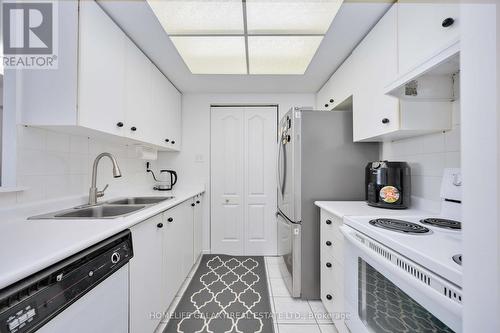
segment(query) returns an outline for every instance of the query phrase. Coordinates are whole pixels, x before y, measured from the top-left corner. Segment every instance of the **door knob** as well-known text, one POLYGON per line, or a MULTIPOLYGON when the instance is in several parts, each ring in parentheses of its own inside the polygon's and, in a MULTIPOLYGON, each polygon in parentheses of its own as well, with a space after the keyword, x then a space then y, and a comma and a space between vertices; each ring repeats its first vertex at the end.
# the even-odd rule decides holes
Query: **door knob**
POLYGON ((200 204, 200 201, 198 200, 197 199, 196 204, 200 204))
POLYGON ((191 206, 194 207, 195 205, 195 203, 191 203, 191 206))
POLYGON ((115 125, 120 128, 124 126, 123 122, 119 122, 115 125))
POLYGON ((331 268, 332 266, 333 265, 329 262, 327 262, 326 265, 326 267, 331 268))
POLYGON ((386 124, 390 122, 391 121, 387 118, 383 118, 381 122, 384 124, 386 124))
POLYGON ((450 17, 447 18, 442 21, 442 27, 449 27, 454 24, 454 19, 450 17))
POLYGON ((327 294, 326 297, 327 300, 332 300, 333 297, 331 296, 333 295, 327 294))
POLYGON ((165 142, 169 143, 167 142, 171 141, 169 139, 165 139, 165 142))
POLYGON ((132 128, 131 126, 131 131, 136 131, 137 129, 134 125, 132 128))
POLYGON ((327 241, 326 244, 327 246, 331 246, 332 244, 332 242, 331 241, 327 241))
POLYGON ((166 220, 169 222, 173 222, 173 218, 171 217, 166 220))
POLYGON ((158 223, 157 226, 158 228, 162 228, 163 227, 163 223, 158 223))
POLYGON ((326 224, 328 225, 332 224, 332 221, 330 220, 326 220, 326 224))

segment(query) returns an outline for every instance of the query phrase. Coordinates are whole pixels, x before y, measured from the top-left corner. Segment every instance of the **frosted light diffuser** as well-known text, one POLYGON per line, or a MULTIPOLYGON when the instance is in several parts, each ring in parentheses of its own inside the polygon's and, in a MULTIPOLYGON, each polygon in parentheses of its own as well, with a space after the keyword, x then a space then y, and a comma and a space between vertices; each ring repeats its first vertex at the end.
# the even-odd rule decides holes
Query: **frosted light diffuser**
POLYGON ((146 0, 191 72, 195 74, 304 74, 344 0, 146 0))
POLYGON ((181 37, 171 37, 171 39, 186 64, 192 73, 197 74, 247 74, 244 37, 211 36, 191 37, 183 36, 181 37))
POLYGON ((249 74, 304 74, 310 62, 322 40, 324 36, 248 36, 249 65, 249 74))
POLYGON ((150 6, 165 30, 169 34, 243 34, 244 30, 243 17, 243 6, 241 0, 184 0, 147 0, 150 6))
POLYGON ((246 0, 248 33, 251 34, 325 34, 338 11, 342 3, 342 0, 246 0))

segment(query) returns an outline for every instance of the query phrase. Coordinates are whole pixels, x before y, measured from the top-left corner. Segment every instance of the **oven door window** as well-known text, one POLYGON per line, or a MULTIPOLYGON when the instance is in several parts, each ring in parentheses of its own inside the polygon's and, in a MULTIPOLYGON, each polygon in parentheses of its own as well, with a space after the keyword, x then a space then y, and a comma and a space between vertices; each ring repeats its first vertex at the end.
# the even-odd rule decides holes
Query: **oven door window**
POLYGON ((361 258, 358 258, 358 313, 361 320, 370 332, 380 333, 413 332, 417 333, 432 332, 454 332, 432 314, 415 301, 383 275, 361 258))

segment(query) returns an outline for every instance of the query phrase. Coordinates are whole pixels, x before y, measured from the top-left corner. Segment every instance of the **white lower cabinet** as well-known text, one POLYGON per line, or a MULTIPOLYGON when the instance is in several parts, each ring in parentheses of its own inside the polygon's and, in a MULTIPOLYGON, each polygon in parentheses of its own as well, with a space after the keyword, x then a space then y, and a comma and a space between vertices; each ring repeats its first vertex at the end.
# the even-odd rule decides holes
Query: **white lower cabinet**
POLYGON ((200 194, 193 199, 193 203, 195 204, 194 209, 194 235, 193 258, 195 262, 196 262, 202 252, 203 246, 203 224, 202 226, 203 220, 203 196, 204 195, 200 194))
POLYGON ((146 333, 153 332, 190 271, 194 263, 193 248, 194 233, 193 228, 194 217, 192 203, 192 198, 164 212, 138 224, 131 228, 134 256, 130 262, 130 333, 146 333))
POLYGON ((321 266, 320 273, 321 282, 320 286, 321 290, 321 299, 326 309, 331 316, 336 327, 339 332, 349 332, 344 322, 345 317, 344 308, 344 269, 343 265, 344 261, 343 256, 344 240, 339 228, 342 223, 342 218, 331 214, 321 209, 320 234, 321 243, 320 248, 320 262, 321 266))

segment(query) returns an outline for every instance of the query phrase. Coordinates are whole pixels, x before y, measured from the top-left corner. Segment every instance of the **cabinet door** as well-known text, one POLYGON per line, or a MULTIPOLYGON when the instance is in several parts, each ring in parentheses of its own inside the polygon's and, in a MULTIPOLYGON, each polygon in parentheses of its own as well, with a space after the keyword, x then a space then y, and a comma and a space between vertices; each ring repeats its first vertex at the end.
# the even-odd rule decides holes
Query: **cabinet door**
POLYGON ((183 235, 184 206, 182 204, 168 210, 164 214, 165 236, 163 251, 164 253, 164 264, 163 275, 167 285, 165 296, 171 303, 187 274, 184 273, 183 259, 184 257, 183 252, 187 244, 184 244, 185 240, 185 235, 183 235))
POLYGON ((354 141, 358 141, 394 131, 399 129, 399 103, 397 98, 383 94, 385 86, 396 78, 397 73, 396 18, 396 8, 393 6, 376 25, 355 50, 351 57, 360 74, 361 78, 356 86, 353 99, 353 131, 354 141))
POLYGON ((155 143, 155 138, 156 130, 155 125, 156 121, 155 117, 155 113, 152 107, 152 74, 151 70, 152 64, 149 60, 135 44, 127 38, 126 49, 126 104, 125 108, 126 112, 124 131, 127 136, 144 142, 155 143))
POLYGON ((459 39, 459 3, 436 3, 428 2, 426 3, 397 3, 398 19, 398 32, 399 74, 404 74, 421 64, 455 42, 459 39), (455 22, 447 27, 443 27, 443 21, 448 18, 452 18, 455 22))
POLYGON ((193 259, 195 263, 202 251, 203 235, 203 198, 201 194, 194 199, 195 206, 194 213, 194 247, 193 245, 194 250, 193 259))
POLYGON ((194 263, 194 230, 193 226, 194 216, 194 206, 192 201, 187 201, 180 206, 181 210, 182 218, 182 233, 181 238, 183 239, 182 254, 182 264, 184 276, 185 277, 188 275, 194 263))
POLYGON ((318 109, 325 109, 330 110, 336 107, 354 94, 354 89, 358 83, 358 78, 356 69, 352 63, 352 59, 349 57, 335 72, 321 90, 317 93, 316 105, 318 109))
POLYGON ((158 227, 158 224, 163 222, 162 215, 158 215, 136 225, 131 228, 134 253, 134 257, 130 261, 130 332, 134 333, 153 332, 159 322, 158 320, 151 320, 150 313, 164 312, 168 305, 166 297, 166 282, 163 277, 162 271, 163 259, 162 246, 164 233, 162 228, 158 227))
POLYGON ((106 14, 95 1, 80 1, 79 52, 78 97, 78 116, 79 125, 111 134, 123 135, 124 127, 116 126, 120 122, 124 122, 125 112, 125 71, 126 37, 122 31, 106 14))

